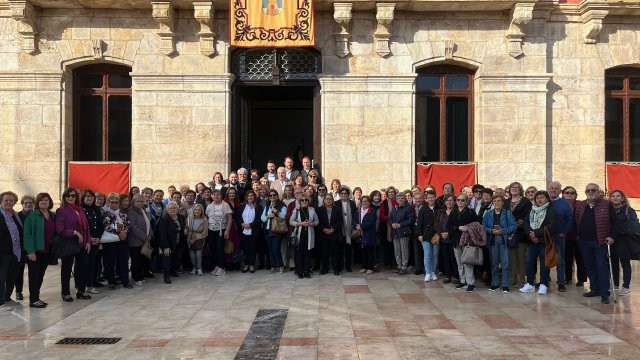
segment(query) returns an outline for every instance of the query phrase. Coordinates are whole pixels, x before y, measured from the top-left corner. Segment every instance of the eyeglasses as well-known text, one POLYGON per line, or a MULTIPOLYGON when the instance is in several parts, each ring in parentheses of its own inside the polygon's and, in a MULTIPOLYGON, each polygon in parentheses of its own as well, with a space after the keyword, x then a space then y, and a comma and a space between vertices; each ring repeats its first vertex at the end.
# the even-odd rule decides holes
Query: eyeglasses
POLYGON ((324 191, 328 191, 327 190, 326 188, 318 188, 318 192, 324 191))
POLYGON ((300 202, 309 202, 309 199, 301 199, 300 202))
POLYGON ((308 175, 308 177, 312 178, 316 178, 318 176, 314 175, 308 175))
POLYGON ((530 190, 525 192, 528 194, 530 193, 533 194, 536 192, 534 190, 530 190))
POLYGON ((273 193, 275 194, 269 194, 270 197, 276 197, 279 195, 277 194, 273 193))
POLYGON ((573 191, 567 191, 563 193, 566 195, 576 195, 577 193, 573 191))
POLYGON ((340 192, 340 195, 348 195, 348 193, 346 192, 340 192))
POLYGON ((589 193, 594 193, 598 191, 597 189, 589 188, 591 189, 586 189, 586 192, 589 193))
POLYGON ((456 202, 466 202, 466 199, 456 199, 456 202))
POLYGON ((473 193, 480 193, 483 191, 481 190, 474 190, 473 193))
POLYGON ((111 204, 119 204, 119 201, 110 201, 111 204))

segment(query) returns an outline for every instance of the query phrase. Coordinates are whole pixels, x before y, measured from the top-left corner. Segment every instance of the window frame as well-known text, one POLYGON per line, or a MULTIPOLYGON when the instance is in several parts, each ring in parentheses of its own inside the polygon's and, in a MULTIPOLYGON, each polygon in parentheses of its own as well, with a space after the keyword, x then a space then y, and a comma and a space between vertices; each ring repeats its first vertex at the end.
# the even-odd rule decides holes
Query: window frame
POLYGON ((93 161, 113 161, 109 159, 109 96, 127 96, 132 97, 132 87, 126 88, 113 88, 109 87, 109 79, 110 75, 123 75, 130 76, 131 68, 123 65, 107 64, 95 64, 79 67, 73 71, 73 158, 78 161, 81 150, 79 145, 80 129, 80 96, 94 96, 102 98, 102 154, 101 159, 93 161), (82 77, 90 75, 102 75, 102 88, 82 88, 81 83, 82 77))
MULTIPOLYGON (((434 97, 439 98, 439 121, 440 131, 439 136, 440 138, 438 162, 474 162, 474 82, 475 70, 456 65, 440 64, 423 67, 417 71, 416 86, 416 104, 418 104, 421 98, 425 98, 434 97), (448 146, 447 137, 447 98, 466 98, 468 102, 468 120, 467 127, 468 131, 467 152, 467 160, 452 160, 447 158, 447 150, 448 146), (421 90, 417 88, 418 78, 425 75, 438 75, 440 87, 438 90, 421 90), (446 89, 446 80, 448 76, 460 76, 462 75, 467 76, 469 85, 467 89, 462 90, 458 89, 446 89)), ((425 135, 416 133, 415 137, 425 135)), ((424 122, 428 121, 425 117, 424 122)))
MULTIPOLYGON (((605 93, 605 108, 608 99, 621 99, 623 109, 622 114, 622 159, 613 160, 608 158, 607 153, 607 145, 606 141, 607 137, 605 123, 605 161, 614 162, 631 162, 631 134, 630 99, 640 99, 640 90, 631 90, 629 85, 632 78, 640 78, 640 68, 630 67, 622 67, 605 70, 605 77, 604 85, 605 93), (623 86, 621 90, 606 90, 607 81, 611 78, 623 78, 623 86)), ((606 115, 606 107, 605 109, 605 117, 606 115)))

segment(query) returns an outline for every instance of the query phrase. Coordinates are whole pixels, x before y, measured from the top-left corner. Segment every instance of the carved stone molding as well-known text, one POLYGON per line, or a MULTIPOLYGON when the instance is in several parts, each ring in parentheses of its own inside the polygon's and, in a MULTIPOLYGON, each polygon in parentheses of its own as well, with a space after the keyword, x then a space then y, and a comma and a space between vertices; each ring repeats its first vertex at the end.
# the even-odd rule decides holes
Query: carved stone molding
POLYGON ((152 8, 152 16, 159 24, 159 29, 156 34, 160 37, 160 51, 164 54, 168 56, 172 55, 176 52, 175 37, 174 31, 176 19, 176 12, 170 1, 159 1, 157 2, 151 2, 152 8))
POLYGON ((9 4, 12 18, 18 22, 17 30, 20 34, 22 38, 21 41, 21 50, 29 54, 35 54, 37 51, 37 38, 38 32, 37 27, 38 23, 37 10, 29 1, 23 0, 9 0, 9 4))
POLYGON ((94 59, 99 60, 97 59, 102 59, 104 57, 103 50, 104 42, 100 39, 95 39, 92 41, 93 57, 94 59))
POLYGON ((385 57, 391 54, 389 44, 389 40, 391 36, 390 30, 394 15, 395 3, 376 3, 376 11, 377 27, 374 33, 374 38, 375 50, 378 55, 382 57, 385 57))
POLYGON ((456 46, 455 42, 452 40, 445 40, 444 53, 444 55, 445 59, 449 59, 449 60, 453 59, 453 56, 456 46))
POLYGON ((338 31, 334 32, 335 46, 335 54, 339 57, 345 57, 350 55, 349 41, 351 36, 350 31, 350 24, 352 17, 352 3, 334 3, 334 14, 333 16, 335 21, 338 25, 338 31))
POLYGON ((586 7, 582 13, 581 11, 581 19, 583 23, 584 43, 587 44, 596 44, 598 35, 603 27, 603 22, 604 18, 608 15, 609 11, 600 9, 593 9, 586 7))
POLYGON ((214 17, 215 9, 211 0, 209 1, 197 1, 193 3, 194 9, 194 16, 200 25, 200 30, 198 34, 200 38, 200 50, 202 54, 210 57, 216 54, 215 42, 216 32, 213 31, 214 25, 214 17))
POLYGON ((509 28, 506 37, 509 41, 508 50, 509 55, 515 58, 518 58, 524 55, 523 46, 523 39, 525 35, 523 31, 524 26, 530 22, 533 18, 533 11, 535 4, 533 3, 516 3, 512 9, 510 16, 509 28))

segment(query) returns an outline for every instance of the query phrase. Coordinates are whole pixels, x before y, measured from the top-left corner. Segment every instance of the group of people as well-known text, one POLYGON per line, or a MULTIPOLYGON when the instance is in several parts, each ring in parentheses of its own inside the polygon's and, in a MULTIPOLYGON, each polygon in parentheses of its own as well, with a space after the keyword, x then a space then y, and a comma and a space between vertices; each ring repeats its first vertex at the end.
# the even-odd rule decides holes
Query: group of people
POLYGON ((24 267, 28 268, 29 305, 38 309, 48 304, 40 298, 40 289, 48 266, 59 262, 61 267, 61 299, 71 303, 70 278, 73 273, 77 299, 89 299, 103 287, 113 290, 120 286, 130 289, 161 272, 165 284, 188 271, 196 277, 208 272, 219 277, 233 270, 252 273, 263 268, 272 273, 292 271, 301 279, 310 278, 312 273, 340 275, 343 271, 352 272, 352 263, 360 263, 360 273, 366 275, 383 270, 392 270, 399 275, 406 275, 412 265, 416 275, 424 274, 424 282, 441 280, 467 292, 476 291, 476 279, 484 279, 489 291, 509 292, 514 285, 523 293, 547 294, 551 290, 549 266, 545 261, 545 250, 552 245, 557 253, 557 290, 562 293, 574 279, 574 262, 577 287, 589 280, 591 290, 583 294, 588 297, 600 296, 603 303, 609 303, 610 290, 607 246, 612 246, 614 287, 618 288, 620 264, 624 273, 619 295, 629 295, 631 274, 630 255, 616 248, 617 244, 635 240, 624 225, 638 220, 623 191, 614 189, 606 200, 597 184, 587 184, 584 201, 578 201, 576 188, 551 181, 546 190, 526 188, 516 181, 503 190, 475 184, 456 194, 453 184, 445 183, 439 195, 433 186, 400 191, 392 186, 365 195, 359 186, 351 189, 335 179, 327 185, 306 156, 297 170, 290 156, 280 168, 270 160, 264 173, 243 168, 230 173, 226 182, 221 173, 216 172, 209 183, 197 183, 193 191, 189 186, 170 186, 166 199, 163 190, 133 187, 128 194, 105 194, 68 187, 63 193, 59 208, 53 212, 54 201, 48 193, 21 196, 22 211, 15 211, 18 196, 10 191, 0 193, 0 309, 10 310, 18 301, 23 299, 24 267))

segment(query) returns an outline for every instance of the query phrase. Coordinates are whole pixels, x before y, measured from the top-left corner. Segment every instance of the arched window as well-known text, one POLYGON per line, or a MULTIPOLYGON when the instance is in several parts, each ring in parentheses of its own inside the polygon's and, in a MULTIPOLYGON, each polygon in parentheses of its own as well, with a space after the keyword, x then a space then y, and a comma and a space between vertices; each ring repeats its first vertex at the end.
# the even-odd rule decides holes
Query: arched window
POLYGON ((85 66, 74 70, 74 161, 131 161, 131 129, 132 109, 131 90, 132 82, 129 67, 106 64, 99 64, 85 66))
POLYGON ((418 76, 416 82, 416 105, 415 154, 417 162, 460 161, 471 161, 473 157, 473 77, 474 71, 463 67, 448 65, 434 65, 418 70, 418 76))
POLYGON ((606 97, 605 108, 605 157, 606 161, 640 162, 640 68, 625 68, 615 68, 606 71, 605 88, 606 97))

